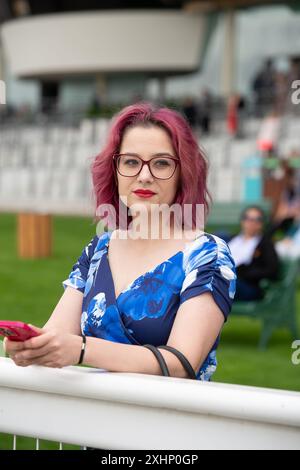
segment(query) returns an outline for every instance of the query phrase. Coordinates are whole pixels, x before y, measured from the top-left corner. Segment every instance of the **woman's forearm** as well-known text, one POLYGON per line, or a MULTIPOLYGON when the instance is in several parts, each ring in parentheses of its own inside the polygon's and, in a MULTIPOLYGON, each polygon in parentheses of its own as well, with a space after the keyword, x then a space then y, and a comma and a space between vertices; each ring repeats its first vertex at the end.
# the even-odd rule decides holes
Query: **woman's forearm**
POLYGON ((45 324, 43 328, 49 331, 54 330, 58 331, 72 334, 76 335, 80 335, 80 321, 82 310, 83 294, 79 291, 71 287, 67 287, 52 313, 46 324, 45 324))
MULTIPOLYGON (((89 366, 115 372, 123 372, 140 373, 152 375, 162 375, 160 367, 155 357, 152 352, 143 346, 123 344, 92 337, 87 337, 86 349, 83 363, 89 366)), ((166 361, 171 376, 186 378, 187 375, 178 359, 171 353, 165 350, 160 350, 166 361)))

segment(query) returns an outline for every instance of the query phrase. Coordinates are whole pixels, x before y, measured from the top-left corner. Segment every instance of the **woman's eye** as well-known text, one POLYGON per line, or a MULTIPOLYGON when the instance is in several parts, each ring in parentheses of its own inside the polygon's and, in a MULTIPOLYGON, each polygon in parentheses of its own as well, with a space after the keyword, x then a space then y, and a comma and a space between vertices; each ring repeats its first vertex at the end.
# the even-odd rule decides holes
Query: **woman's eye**
POLYGON ((138 164, 138 161, 133 159, 129 159, 131 160, 127 160, 123 163, 126 165, 130 166, 134 166, 138 164))
POLYGON ((157 166, 161 166, 161 167, 165 166, 169 166, 170 165, 169 161, 165 160, 159 160, 155 162, 156 167, 157 166))

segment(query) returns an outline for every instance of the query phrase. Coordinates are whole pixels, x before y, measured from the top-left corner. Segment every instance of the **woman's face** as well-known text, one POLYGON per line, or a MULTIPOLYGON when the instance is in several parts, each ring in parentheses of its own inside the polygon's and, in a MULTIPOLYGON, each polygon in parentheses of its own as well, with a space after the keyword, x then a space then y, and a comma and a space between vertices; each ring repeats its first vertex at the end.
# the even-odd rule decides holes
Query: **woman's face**
POLYGON ((247 236, 252 237, 260 235, 263 231, 263 218, 262 213, 254 208, 252 209, 248 209, 244 215, 241 224, 243 233, 247 236))
MULTIPOLYGON (((180 170, 178 164, 172 177, 164 180, 153 177, 147 165, 144 165, 137 176, 122 176, 117 171, 118 189, 120 198, 129 208, 134 204, 141 204, 149 211, 151 208, 151 204, 167 204, 170 206, 174 201, 178 187, 180 170), (148 190, 154 193, 151 197, 142 197, 134 192, 137 190, 148 190)), ((129 154, 138 156, 147 161, 158 155, 163 158, 167 156, 177 158, 174 151, 170 138, 166 131, 157 126, 153 126, 148 127, 137 126, 129 129, 124 133, 119 153, 122 154, 129 154)), ((159 169, 164 162, 158 160, 156 164, 159 169)))

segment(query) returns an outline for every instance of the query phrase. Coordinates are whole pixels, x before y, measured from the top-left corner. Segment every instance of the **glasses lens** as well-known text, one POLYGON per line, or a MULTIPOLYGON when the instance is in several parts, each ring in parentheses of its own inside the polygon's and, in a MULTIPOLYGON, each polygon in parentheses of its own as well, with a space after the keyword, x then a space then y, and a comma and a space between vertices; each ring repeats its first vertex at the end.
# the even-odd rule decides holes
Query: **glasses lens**
POLYGON ((137 175, 140 170, 142 165, 142 161, 138 158, 133 156, 127 155, 121 155, 120 157, 119 155, 117 166, 118 164, 118 170, 122 176, 133 176, 137 175))
POLYGON ((151 160, 150 165, 151 171, 152 173, 156 178, 167 179, 171 177, 175 171, 176 165, 175 161, 170 158, 166 157, 158 157, 151 160))
POLYGON ((263 218, 259 216, 257 217, 253 217, 246 215, 243 218, 243 220, 247 221, 256 222, 263 222, 263 218))

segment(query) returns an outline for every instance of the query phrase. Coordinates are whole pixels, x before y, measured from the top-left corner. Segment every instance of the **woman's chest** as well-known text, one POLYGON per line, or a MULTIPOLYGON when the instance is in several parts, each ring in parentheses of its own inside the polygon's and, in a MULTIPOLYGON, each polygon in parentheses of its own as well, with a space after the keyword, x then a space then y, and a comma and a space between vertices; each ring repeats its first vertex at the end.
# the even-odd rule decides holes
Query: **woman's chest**
POLYGON ((136 341, 141 344, 154 341, 155 344, 163 344, 170 332, 178 308, 180 292, 184 278, 184 272, 182 268, 182 252, 178 251, 166 259, 169 253, 161 253, 161 259, 156 252, 152 257, 141 253, 137 256, 129 250, 113 250, 105 250, 99 264, 91 276, 91 288, 89 294, 84 299, 83 309, 87 314, 87 318, 93 335, 105 338, 106 330, 110 331, 113 325, 118 325, 126 336, 132 342, 136 341))
POLYGON ((144 278, 146 275, 151 278, 151 274, 176 255, 179 251, 175 252, 174 248, 170 250, 157 250, 150 252, 149 250, 141 251, 137 251, 118 246, 115 244, 111 244, 107 253, 107 259, 111 273, 116 298, 135 281, 144 278))

